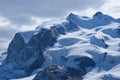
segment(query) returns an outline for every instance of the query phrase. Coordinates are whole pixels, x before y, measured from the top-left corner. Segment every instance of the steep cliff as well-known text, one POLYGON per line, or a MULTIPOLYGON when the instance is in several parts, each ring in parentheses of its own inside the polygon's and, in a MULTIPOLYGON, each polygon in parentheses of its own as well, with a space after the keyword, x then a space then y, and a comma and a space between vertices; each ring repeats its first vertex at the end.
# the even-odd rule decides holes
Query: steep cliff
POLYGON ((32 36, 29 40, 28 43, 25 43, 25 42, 21 33, 17 33, 14 38, 11 42, 9 46, 8 51, 7 50, 8 55, 4 62, 2 63, 5 65, 10 65, 14 68, 17 69, 21 69, 26 71, 27 74, 28 72, 28 74, 32 72, 30 71, 34 71, 33 70, 38 68, 41 67, 44 61, 44 54, 43 54, 46 49, 46 48, 51 47, 53 46, 57 39, 57 35, 58 35, 54 30, 50 29, 51 30, 45 29, 42 28, 39 32, 36 33, 38 34, 32 34, 32 36))

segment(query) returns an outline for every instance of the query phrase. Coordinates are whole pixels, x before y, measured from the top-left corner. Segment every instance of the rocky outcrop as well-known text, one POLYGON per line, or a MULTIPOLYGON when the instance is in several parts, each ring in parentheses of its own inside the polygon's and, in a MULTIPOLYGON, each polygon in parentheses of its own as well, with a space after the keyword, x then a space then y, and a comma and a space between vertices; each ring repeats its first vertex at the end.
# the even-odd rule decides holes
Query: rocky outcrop
POLYGON ((14 61, 15 63, 18 58, 17 55, 18 57, 18 55, 21 51, 22 50, 25 48, 26 44, 22 36, 20 35, 22 34, 16 33, 15 37, 13 39, 9 45, 7 53, 8 53, 8 55, 4 62, 2 63, 5 64, 14 64, 14 61))
POLYGON ((106 44, 104 39, 96 37, 97 36, 92 36, 90 40, 90 43, 97 46, 105 48, 108 48, 108 45, 106 44))
POLYGON ((69 22, 68 24, 65 24, 65 29, 66 27, 67 32, 74 32, 79 30, 79 28, 74 22, 70 21, 69 22))
POLYGON ((50 65, 44 70, 39 72, 33 80, 82 80, 82 77, 80 75, 80 71, 74 68, 62 69, 60 66, 56 65, 50 65))
POLYGON ((59 34, 60 34, 64 35, 66 32, 65 26, 64 28, 62 25, 55 25, 57 26, 53 26, 50 28, 54 30, 59 34))
POLYGON ((65 33, 70 32, 74 32, 79 30, 79 28, 74 22, 70 21, 68 22, 67 22, 57 25, 51 27, 51 29, 53 29, 57 31, 59 35, 60 34, 65 35, 65 33))
POLYGON ((47 49, 45 48, 53 46, 56 41, 57 37, 58 34, 52 29, 41 29, 38 33, 33 35, 29 41, 30 42, 26 43, 25 42, 22 36, 20 35, 22 34, 17 33, 14 38, 11 42, 8 49, 8 55, 4 62, 3 61, 3 65, 10 65, 14 67, 12 68, 19 69, 26 70, 24 71, 28 74, 29 74, 35 69, 41 67, 44 61, 44 57, 43 52, 47 49))
POLYGON ((117 29, 107 29, 103 30, 103 33, 110 35, 112 38, 120 38, 120 28, 115 28, 117 29))
POLYGON ((82 57, 78 58, 75 58, 74 61, 78 63, 78 68, 71 67, 63 68, 58 65, 55 65, 51 64, 53 65, 48 65, 48 67, 41 71, 37 73, 37 74, 33 80, 83 80, 83 76, 87 73, 86 69, 89 67, 94 67, 96 64, 91 58, 87 57, 82 57))
MULTIPOLYGON (((94 60, 88 57, 81 57, 81 58, 76 58, 74 59, 75 62, 78 62, 78 65, 80 70, 81 69, 81 70, 85 70, 84 72, 86 72, 86 68, 88 68, 88 67, 94 67, 96 64, 94 60)), ((85 74, 85 73, 84 74, 85 74)))

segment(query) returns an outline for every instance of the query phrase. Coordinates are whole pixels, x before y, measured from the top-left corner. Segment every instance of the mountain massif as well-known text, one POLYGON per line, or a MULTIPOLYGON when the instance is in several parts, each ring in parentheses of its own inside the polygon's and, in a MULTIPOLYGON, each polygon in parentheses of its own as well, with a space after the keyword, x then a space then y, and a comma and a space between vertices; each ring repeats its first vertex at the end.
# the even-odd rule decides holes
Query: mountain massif
POLYGON ((16 33, 13 39, 10 43, 5 55, 6 55, 6 57, 2 62, 1 66, 0 67, 0 80, 120 80, 120 27, 120 19, 116 19, 108 15, 104 14, 100 12, 98 12, 94 14, 92 18, 84 16, 79 16, 72 13, 62 22, 58 24, 52 24, 54 25, 47 27, 39 25, 36 29, 31 31, 21 32, 16 33))

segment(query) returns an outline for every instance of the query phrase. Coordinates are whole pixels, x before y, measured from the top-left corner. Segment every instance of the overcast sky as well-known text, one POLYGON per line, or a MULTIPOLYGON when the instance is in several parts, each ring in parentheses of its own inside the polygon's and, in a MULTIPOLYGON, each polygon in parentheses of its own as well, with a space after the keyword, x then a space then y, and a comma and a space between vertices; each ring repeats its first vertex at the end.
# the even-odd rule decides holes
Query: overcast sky
POLYGON ((90 16, 92 16, 95 12, 100 11, 101 11, 106 14, 108 14, 116 18, 119 18, 120 16, 120 1, 118 0, 0 0, 0 49, 2 49, 7 48, 9 41, 13 38, 15 33, 20 31, 31 30, 33 29, 42 22, 49 19, 55 18, 59 18, 67 16, 70 13, 75 13, 79 15, 90 16), (4 43, 4 47, 3 45, 4 43))

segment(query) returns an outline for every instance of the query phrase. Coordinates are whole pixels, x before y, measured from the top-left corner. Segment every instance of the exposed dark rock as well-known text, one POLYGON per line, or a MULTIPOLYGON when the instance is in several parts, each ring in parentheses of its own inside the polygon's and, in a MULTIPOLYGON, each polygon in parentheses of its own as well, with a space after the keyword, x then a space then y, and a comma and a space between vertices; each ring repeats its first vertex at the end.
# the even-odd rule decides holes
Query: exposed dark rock
POLYGON ((22 36, 20 35, 22 34, 16 33, 15 37, 13 39, 9 45, 8 50, 7 49, 8 56, 7 56, 5 61, 2 63, 5 64, 3 63, 8 64, 10 63, 13 64, 12 61, 14 61, 15 62, 17 58, 17 56, 21 51, 22 50, 25 48, 26 44, 22 36))
POLYGON ((93 16, 93 17, 97 16, 101 16, 105 15, 101 12, 96 12, 93 16))
POLYGON ((74 68, 69 67, 67 68, 68 72, 70 72, 72 76, 78 75, 82 77, 84 75, 88 72, 87 71, 86 69, 88 68, 92 68, 96 65, 95 61, 91 58, 85 56, 81 57, 77 56, 69 56, 68 59, 69 61, 71 59, 72 62, 76 64, 73 64, 77 66, 74 68))
POLYGON ((103 33, 105 33, 109 35, 113 38, 120 38, 120 28, 115 28, 117 29, 107 29, 103 30, 103 33))
POLYGON ((82 75, 83 76, 85 72, 79 69, 71 68, 73 67, 68 67, 67 70, 70 76, 73 77, 77 78, 78 79, 82 79, 82 75))
POLYGON ((67 31, 68 32, 72 32, 80 30, 79 29, 79 28, 76 24, 71 21, 69 21, 69 23, 65 25, 65 27, 67 31))
POLYGON ((64 69, 57 65, 50 65, 46 68, 38 73, 37 74, 33 80, 44 80, 42 79, 49 80, 83 80, 83 78, 82 78, 87 72, 86 73, 86 68, 90 67, 94 67, 96 63, 90 58, 88 57, 82 57, 80 58, 76 58, 73 60, 79 64, 77 64, 79 67, 77 69, 72 67, 67 67, 67 69, 64 69))
MULTIPOLYGON (((110 23, 110 21, 117 21, 115 19, 108 15, 104 14, 101 12, 96 12, 93 16, 93 20, 105 21, 104 20, 107 22, 106 24, 110 23)), ((105 25, 104 21, 102 25, 105 25)))
POLYGON ((43 71, 39 71, 33 80, 51 80, 46 74, 45 70, 41 70, 43 71))
POLYGON ((108 46, 105 41, 105 40, 101 38, 96 38, 98 37, 95 36, 91 37, 90 42, 90 43, 103 48, 108 48, 108 46))
POLYGON ((58 34, 60 34, 64 35, 66 32, 65 28, 61 25, 55 25, 57 26, 53 26, 50 28, 56 30, 58 34))
POLYGON ((24 71, 28 74, 29 74, 35 69, 41 67, 42 63, 43 65, 44 60, 43 53, 46 49, 48 47, 49 47, 53 46, 56 41, 57 37, 58 34, 52 29, 41 29, 39 33, 32 36, 28 43, 25 43, 23 37, 22 38, 21 34, 17 33, 12 41, 9 46, 8 51, 8 55, 3 64, 6 65, 10 64, 14 67, 12 68, 19 69, 26 70, 24 71))
POLYGON ((115 77, 114 76, 110 74, 107 74, 101 77, 102 80, 120 80, 119 78, 115 77))
POLYGON ((47 80, 82 80, 82 76, 80 74, 79 70, 78 70, 74 68, 63 69, 59 67, 61 66, 56 65, 49 65, 45 70, 41 71, 37 74, 33 80, 44 80, 42 79, 47 80))
POLYGON ((83 57, 79 58, 76 58, 73 60, 79 62, 79 64, 78 64, 80 69, 84 69, 90 67, 94 67, 96 64, 93 59, 92 59, 88 57, 83 57))
POLYGON ((105 51, 103 58, 103 60, 104 62, 108 53, 106 52, 105 51))
MULTIPOLYGON (((118 35, 120 35, 120 28, 117 30, 118 35)), ((120 26, 119 26, 120 27, 120 26)))

